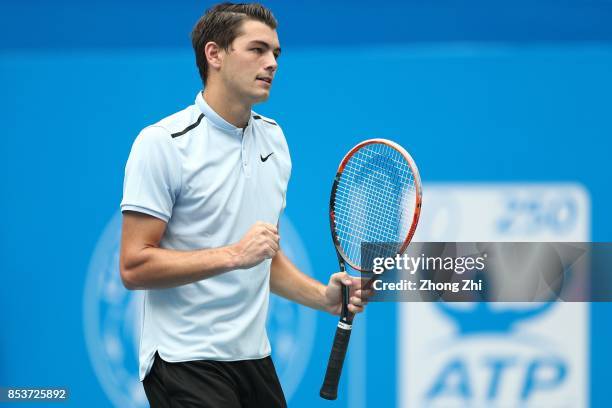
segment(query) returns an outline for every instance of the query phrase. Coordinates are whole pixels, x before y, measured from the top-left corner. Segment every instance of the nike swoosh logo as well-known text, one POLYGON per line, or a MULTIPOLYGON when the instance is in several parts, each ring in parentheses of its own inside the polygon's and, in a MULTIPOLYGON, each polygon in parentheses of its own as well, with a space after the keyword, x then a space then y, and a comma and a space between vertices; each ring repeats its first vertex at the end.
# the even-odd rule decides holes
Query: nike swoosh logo
POLYGON ((263 162, 267 161, 270 156, 274 154, 274 152, 271 153, 264 157, 264 156, 260 154, 260 158, 262 162, 263 162))

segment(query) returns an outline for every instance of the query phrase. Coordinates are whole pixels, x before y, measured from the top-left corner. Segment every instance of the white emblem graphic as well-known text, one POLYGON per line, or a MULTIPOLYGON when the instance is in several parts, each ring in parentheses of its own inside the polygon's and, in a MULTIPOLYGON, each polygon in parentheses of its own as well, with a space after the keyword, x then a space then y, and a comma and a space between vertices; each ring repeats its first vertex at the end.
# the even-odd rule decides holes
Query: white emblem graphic
MULTIPOLYGON (((589 372, 588 361, 589 311, 587 303, 478 303, 466 304, 404 303, 399 305, 400 361, 398 377, 399 407, 541 407, 588 407, 589 372)), ((578 184, 431 184, 424 186, 423 212, 414 242, 441 241, 494 242, 531 241, 535 242, 586 241, 590 238, 589 194, 578 184)))

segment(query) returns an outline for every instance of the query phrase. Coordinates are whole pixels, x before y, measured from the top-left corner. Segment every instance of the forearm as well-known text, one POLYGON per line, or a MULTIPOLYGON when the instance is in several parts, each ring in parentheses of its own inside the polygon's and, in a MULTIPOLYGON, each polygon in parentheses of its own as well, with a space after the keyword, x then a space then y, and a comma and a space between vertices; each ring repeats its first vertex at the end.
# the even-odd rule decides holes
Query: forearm
POLYGON ((325 286, 318 281, 301 272, 285 255, 282 251, 279 251, 273 259, 271 265, 270 286, 273 293, 306 306, 320 310, 326 310, 324 306, 325 292, 325 286))
POLYGON ((239 267, 238 256, 232 245, 220 248, 189 251, 180 251, 154 247, 147 247, 140 249, 137 253, 127 257, 122 252, 121 267, 121 273, 124 284, 129 289, 157 289, 174 287, 202 280, 239 267))

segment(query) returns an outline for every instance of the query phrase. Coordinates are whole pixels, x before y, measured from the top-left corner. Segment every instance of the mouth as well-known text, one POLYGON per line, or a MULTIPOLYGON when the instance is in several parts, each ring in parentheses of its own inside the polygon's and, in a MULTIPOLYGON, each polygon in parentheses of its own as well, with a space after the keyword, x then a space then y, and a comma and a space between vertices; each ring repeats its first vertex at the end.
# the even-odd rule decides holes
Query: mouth
POLYGON ((258 80, 264 82, 270 85, 271 85, 272 81, 272 79, 271 77, 263 76, 259 76, 255 78, 258 80))

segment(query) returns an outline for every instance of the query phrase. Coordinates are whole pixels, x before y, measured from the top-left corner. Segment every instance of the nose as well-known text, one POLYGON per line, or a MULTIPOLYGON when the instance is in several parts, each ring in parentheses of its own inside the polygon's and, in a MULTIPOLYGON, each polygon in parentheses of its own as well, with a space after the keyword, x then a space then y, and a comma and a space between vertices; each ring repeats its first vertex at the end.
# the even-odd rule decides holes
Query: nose
POLYGON ((268 54, 267 52, 266 64, 265 69, 270 72, 273 73, 277 70, 278 66, 278 63, 276 57, 275 57, 273 52, 269 52, 268 54))

